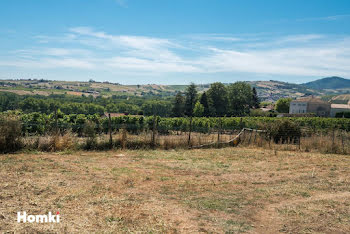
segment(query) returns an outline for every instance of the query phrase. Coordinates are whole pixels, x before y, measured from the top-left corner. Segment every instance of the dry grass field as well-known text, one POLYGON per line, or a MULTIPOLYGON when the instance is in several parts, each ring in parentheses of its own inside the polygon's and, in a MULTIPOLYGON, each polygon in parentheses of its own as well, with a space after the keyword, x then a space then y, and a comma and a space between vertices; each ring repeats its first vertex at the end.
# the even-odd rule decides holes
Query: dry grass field
POLYGON ((50 153, 0 155, 0 232, 57 233, 182 233, 279 233, 350 233, 350 155, 340 155, 307 153, 238 147, 234 148, 194 150, 114 151, 100 152, 50 153), (60 211, 61 222, 57 224, 17 224, 16 217, 17 211, 25 211, 30 214, 45 214, 60 211))

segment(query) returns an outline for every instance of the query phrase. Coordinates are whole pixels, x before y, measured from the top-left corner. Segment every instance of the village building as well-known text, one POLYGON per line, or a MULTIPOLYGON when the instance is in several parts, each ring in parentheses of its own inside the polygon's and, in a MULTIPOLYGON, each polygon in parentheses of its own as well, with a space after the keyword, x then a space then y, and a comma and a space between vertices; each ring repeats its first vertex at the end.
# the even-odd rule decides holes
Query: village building
POLYGON ((329 117, 331 114, 331 104, 318 98, 316 98, 312 96, 308 97, 305 97, 301 98, 291 101, 290 106, 289 114, 308 114, 312 113, 320 117, 329 117))
POLYGON ((336 114, 339 113, 346 112, 350 112, 350 102, 349 100, 348 104, 331 104, 331 117, 336 117, 336 114))

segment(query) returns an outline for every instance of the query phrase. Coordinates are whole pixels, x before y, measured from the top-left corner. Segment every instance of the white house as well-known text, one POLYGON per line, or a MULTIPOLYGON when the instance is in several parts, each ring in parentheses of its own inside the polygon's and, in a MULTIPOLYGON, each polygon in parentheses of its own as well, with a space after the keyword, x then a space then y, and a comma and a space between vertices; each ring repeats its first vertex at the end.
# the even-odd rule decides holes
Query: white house
POLYGON ((296 100, 291 101, 290 106, 289 114, 302 114, 313 113, 317 116, 327 117, 330 115, 331 105, 329 102, 326 102, 318 98, 316 98, 312 96, 308 97, 306 97, 300 98, 296 100))

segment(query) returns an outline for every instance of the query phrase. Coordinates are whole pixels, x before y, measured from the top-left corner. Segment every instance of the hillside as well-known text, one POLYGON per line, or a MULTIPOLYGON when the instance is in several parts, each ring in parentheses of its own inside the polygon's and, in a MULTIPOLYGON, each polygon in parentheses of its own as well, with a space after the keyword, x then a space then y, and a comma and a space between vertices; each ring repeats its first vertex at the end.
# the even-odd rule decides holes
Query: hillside
MULTIPOLYGON (((63 94, 79 96, 92 96, 96 97, 100 96, 105 97, 119 96, 160 97, 169 97, 174 96, 178 91, 182 92, 186 90, 187 85, 162 85, 156 84, 136 85, 123 85, 118 83, 89 81, 91 82, 69 81, 36 80, 27 79, 29 80, 4 80, 0 81, 0 92, 10 92, 22 95, 36 95, 47 96, 53 94, 63 94)), ((303 85, 271 80, 269 81, 247 81, 251 86, 256 88, 261 101, 275 101, 281 98, 286 97, 296 98, 309 95, 321 96, 328 95, 337 96, 335 95, 345 94, 350 92, 350 85, 346 88, 350 81, 342 78, 327 78, 307 83, 303 85), (331 85, 325 85, 326 89, 317 89, 309 87, 315 84, 323 84, 328 83, 331 85), (343 82, 341 86, 342 89, 328 87, 339 87, 339 82, 343 82)), ((197 87, 199 92, 207 91, 211 84, 199 84, 197 87)))
POLYGON ((172 86, 151 84, 143 85, 123 85, 118 83, 102 82, 98 82, 92 81, 88 82, 70 81, 34 80, 4 80, 0 82, 0 91, 5 91, 15 93, 21 95, 40 95, 47 96, 51 94, 65 94, 79 96, 85 95, 97 97, 98 96, 109 97, 113 95, 120 96, 158 96, 163 97, 175 95, 177 91, 183 91, 188 86, 184 85, 170 85, 172 86))
POLYGON ((302 85, 312 89, 324 90, 329 89, 343 89, 350 88, 350 79, 347 79, 339 77, 328 77, 326 78, 320 79, 310 82, 302 84, 302 85))
POLYGON ((281 98, 287 97, 294 98, 298 98, 303 96, 314 95, 319 96, 323 95, 323 92, 316 90, 310 89, 304 86, 297 84, 290 83, 270 80, 271 81, 254 81, 248 82, 251 86, 256 88, 257 90, 258 95, 262 101, 275 101, 281 98))

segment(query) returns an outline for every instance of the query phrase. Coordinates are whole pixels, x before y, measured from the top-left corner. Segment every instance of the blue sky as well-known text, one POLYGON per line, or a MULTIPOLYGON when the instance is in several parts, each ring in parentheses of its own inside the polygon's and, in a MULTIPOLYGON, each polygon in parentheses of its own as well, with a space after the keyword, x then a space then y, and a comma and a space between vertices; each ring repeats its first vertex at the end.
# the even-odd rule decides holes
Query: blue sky
POLYGON ((346 0, 193 0, 25 0, 1 0, 0 8, 0 79, 39 78, 61 80, 90 80, 117 82, 124 84, 146 84, 150 83, 165 84, 210 83, 215 81, 232 82, 239 80, 277 80, 300 83, 328 76, 341 76, 350 79, 350 1, 346 0))

